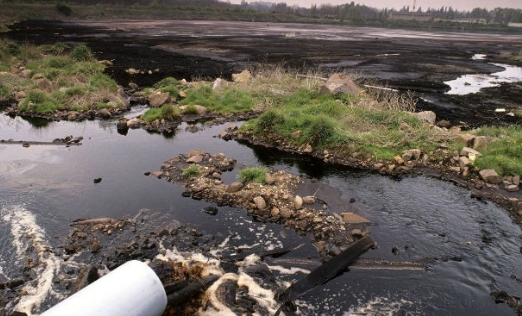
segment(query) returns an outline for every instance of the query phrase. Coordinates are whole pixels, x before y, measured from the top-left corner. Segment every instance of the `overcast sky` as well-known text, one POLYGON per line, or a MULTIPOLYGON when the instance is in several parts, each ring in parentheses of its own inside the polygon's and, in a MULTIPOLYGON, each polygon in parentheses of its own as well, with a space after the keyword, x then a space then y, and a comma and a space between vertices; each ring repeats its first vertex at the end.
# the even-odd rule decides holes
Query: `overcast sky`
MULTIPOLYGON (((416 8, 421 7, 424 12, 430 7, 439 9, 443 6, 449 6, 460 11, 469 11, 476 7, 485 8, 489 10, 497 7, 508 8, 522 9, 522 0, 416 0, 416 8)), ((371 7, 380 8, 392 8, 399 9, 405 6, 413 7, 414 0, 353 0, 357 4, 363 4, 371 7)), ((303 7, 309 7, 313 4, 319 6, 322 4, 327 4, 338 5, 352 2, 352 0, 246 0, 248 2, 252 2, 261 1, 278 3, 281 2, 285 2, 289 5, 297 5, 303 7)), ((230 3, 241 3, 241 0, 229 0, 230 3)))

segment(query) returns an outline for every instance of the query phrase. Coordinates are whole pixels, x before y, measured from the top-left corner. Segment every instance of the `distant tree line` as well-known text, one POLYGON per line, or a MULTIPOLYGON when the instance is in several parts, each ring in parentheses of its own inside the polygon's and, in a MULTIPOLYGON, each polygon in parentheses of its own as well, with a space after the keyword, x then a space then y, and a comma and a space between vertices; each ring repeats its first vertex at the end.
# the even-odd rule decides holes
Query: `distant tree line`
MULTIPOLYGON (((60 10, 67 14, 67 5, 76 4, 91 5, 108 4, 112 5, 131 6, 137 5, 155 7, 161 6, 170 7, 185 7, 253 12, 257 12, 282 15, 320 19, 334 19, 340 21, 351 21, 356 23, 373 22, 386 22, 396 13, 402 13, 423 14, 434 19, 453 20, 461 20, 465 19, 482 23, 496 23, 500 24, 517 23, 522 23, 522 9, 498 8, 491 10, 483 8, 475 8, 470 11, 459 11, 449 6, 444 6, 440 8, 429 8, 425 11, 421 8, 412 8, 405 6, 399 10, 391 9, 377 9, 352 2, 339 5, 324 4, 320 5, 315 4, 308 7, 301 7, 297 5, 290 6, 283 2, 275 2, 258 1, 248 2, 244 0, 239 4, 232 4, 221 0, 64 0, 59 2, 60 10)), ((17 3, 24 2, 28 3, 47 2, 43 0, 0 0, 4 3, 17 3)))

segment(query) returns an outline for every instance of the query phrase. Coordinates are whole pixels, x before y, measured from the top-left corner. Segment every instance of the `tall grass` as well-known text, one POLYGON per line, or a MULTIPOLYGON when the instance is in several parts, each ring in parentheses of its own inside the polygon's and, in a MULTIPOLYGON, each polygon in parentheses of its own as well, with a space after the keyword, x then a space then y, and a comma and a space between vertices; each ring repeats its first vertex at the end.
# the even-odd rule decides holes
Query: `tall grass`
POLYGON ((245 182, 261 183, 262 184, 266 182, 266 174, 269 170, 263 167, 247 167, 249 168, 242 169, 237 175, 237 177, 240 181, 245 182))

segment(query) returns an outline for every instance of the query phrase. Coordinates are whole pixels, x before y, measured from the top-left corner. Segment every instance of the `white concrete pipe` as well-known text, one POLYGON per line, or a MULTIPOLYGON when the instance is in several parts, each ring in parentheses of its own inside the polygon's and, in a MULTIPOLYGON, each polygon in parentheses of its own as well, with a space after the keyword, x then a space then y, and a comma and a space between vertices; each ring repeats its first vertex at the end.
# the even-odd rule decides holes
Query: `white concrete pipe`
POLYGON ((40 316, 66 316, 70 315, 81 316, 161 316, 165 309, 167 304, 167 296, 160 280, 153 270, 144 263, 134 260, 126 263, 91 284, 45 312, 40 316))

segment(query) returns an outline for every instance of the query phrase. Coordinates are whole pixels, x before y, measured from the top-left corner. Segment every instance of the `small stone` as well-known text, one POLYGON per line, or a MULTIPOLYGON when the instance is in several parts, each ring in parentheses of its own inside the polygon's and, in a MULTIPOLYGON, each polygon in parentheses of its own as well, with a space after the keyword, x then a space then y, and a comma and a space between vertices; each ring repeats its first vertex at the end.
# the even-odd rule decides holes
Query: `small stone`
POLYGON ((345 223, 350 224, 370 223, 370 221, 363 217, 352 212, 344 212, 340 214, 342 217, 345 223))
POLYGON ((510 184, 512 185, 508 185, 505 187, 506 191, 511 192, 515 192, 519 190, 519 186, 518 185, 510 184))
POLYGON ((102 178, 96 178, 92 181, 96 184, 97 183, 100 183, 102 180, 102 178))
POLYGON ((484 181, 488 183, 497 184, 501 181, 500 180, 499 176, 495 170, 491 169, 482 169, 484 170, 480 170, 479 174, 484 181))
POLYGON ((201 155, 195 155, 190 157, 185 161, 188 163, 201 163, 203 160, 203 156, 201 155))
POLYGON ((315 197, 311 196, 304 196, 306 197, 302 197, 303 204, 315 204, 315 197))
POLYGON ((184 91, 179 91, 178 94, 178 98, 180 99, 184 99, 188 96, 187 95, 184 91))
POLYGON ((364 235, 361 229, 354 229, 351 231, 351 235, 355 237, 360 237, 364 236, 364 235))
POLYGON ((324 253, 325 251, 325 245, 326 245, 325 241, 318 241, 313 244, 319 253, 324 253))
POLYGON ((473 142, 473 148, 476 149, 483 149, 487 147, 488 143, 487 137, 485 136, 476 136, 473 142))
POLYGON ((301 209, 303 204, 303 199, 298 195, 296 195, 294 199, 294 203, 295 209, 301 209))
POLYGON ((468 147, 465 147, 461 150, 460 155, 461 156, 465 156, 469 157, 469 155, 470 153, 476 156, 477 157, 481 157, 482 155, 481 153, 473 149, 468 147))
POLYGON ((476 137, 476 136, 470 134, 464 133, 466 134, 459 134, 458 138, 457 136, 457 141, 462 143, 466 145, 464 146, 472 146, 473 142, 476 137))
POLYGON ((267 207, 266 202, 264 198, 260 196, 258 196, 253 199, 253 200, 257 209, 262 210, 266 209, 267 207))
POLYGON ((234 193, 239 191, 243 188, 243 184, 240 182, 234 182, 227 186, 226 191, 228 193, 234 193))
POLYGON ((276 207, 275 207, 273 208, 272 208, 271 212, 271 216, 274 217, 276 217, 280 215, 280 209, 276 207))
POLYGON ((395 162, 400 165, 404 164, 404 159, 400 156, 398 155, 394 157, 395 162))
POLYGON ((461 156, 460 158, 459 156, 459 165, 461 169, 465 168, 466 167, 471 163, 469 159, 465 156, 461 156))

